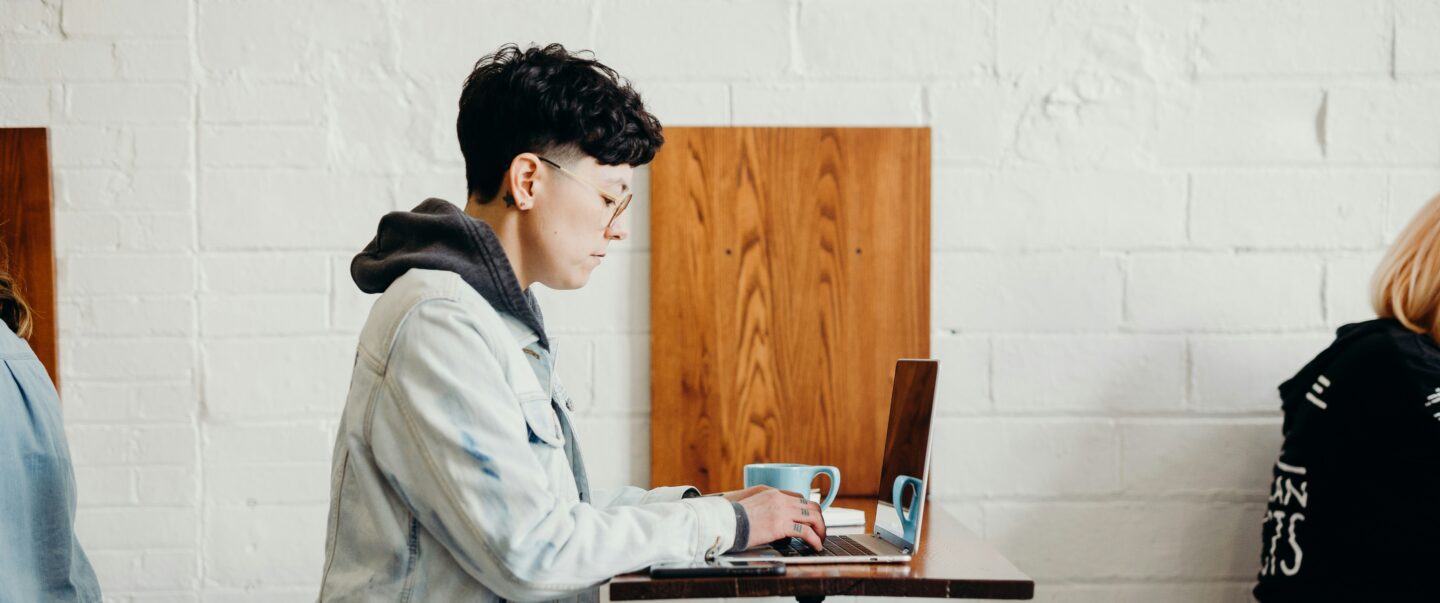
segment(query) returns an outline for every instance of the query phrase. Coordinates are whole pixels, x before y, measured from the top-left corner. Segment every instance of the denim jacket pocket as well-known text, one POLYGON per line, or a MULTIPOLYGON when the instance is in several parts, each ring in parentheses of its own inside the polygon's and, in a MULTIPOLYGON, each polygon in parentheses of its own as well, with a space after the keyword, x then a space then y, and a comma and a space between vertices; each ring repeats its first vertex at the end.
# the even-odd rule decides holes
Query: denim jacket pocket
POLYGON ((528 427, 530 442, 534 444, 542 443, 549 446, 558 448, 564 446, 565 440, 557 417, 549 399, 543 392, 529 395, 522 395, 520 403, 528 427))

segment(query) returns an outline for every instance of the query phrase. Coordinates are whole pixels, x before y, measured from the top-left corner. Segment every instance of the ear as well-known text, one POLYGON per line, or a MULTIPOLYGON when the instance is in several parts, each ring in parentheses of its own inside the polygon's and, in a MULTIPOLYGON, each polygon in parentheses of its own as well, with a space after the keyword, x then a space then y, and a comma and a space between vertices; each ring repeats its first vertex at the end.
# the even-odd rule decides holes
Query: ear
POLYGON ((508 190, 501 191, 503 199, 507 206, 512 205, 525 212, 534 207, 536 195, 536 177, 541 162, 536 154, 527 152, 519 154, 513 159, 507 172, 507 178, 508 190))

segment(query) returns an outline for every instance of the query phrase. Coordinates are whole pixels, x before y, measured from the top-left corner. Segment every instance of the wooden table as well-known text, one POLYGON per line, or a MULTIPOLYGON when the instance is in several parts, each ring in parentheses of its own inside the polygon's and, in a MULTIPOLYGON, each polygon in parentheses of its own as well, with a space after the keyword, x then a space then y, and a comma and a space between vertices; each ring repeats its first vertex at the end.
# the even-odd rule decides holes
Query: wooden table
MULTIPOLYGON (((809 565, 792 563, 784 576, 764 577, 681 578, 651 579, 645 571, 618 576, 609 584, 610 599, 615 601, 632 600, 731 597, 794 596, 802 603, 815 603, 827 596, 882 596, 990 599, 1032 599, 1035 583, 988 544, 938 507, 927 502, 919 552, 910 563, 809 565)), ((873 526, 874 498, 840 498, 835 505, 866 510, 866 526, 873 526)))

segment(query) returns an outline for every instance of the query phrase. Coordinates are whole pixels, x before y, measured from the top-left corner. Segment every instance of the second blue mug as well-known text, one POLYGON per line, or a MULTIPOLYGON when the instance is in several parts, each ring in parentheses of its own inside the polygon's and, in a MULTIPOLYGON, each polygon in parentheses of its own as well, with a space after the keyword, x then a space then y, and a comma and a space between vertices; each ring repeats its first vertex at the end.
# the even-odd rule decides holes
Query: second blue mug
POLYGON ((918 534, 920 515, 918 511, 924 503, 925 492, 923 480, 912 476, 900 475, 896 479, 893 485, 892 504, 898 515, 904 531, 903 537, 908 542, 914 543, 918 534), (912 489, 909 505, 904 505, 904 493, 907 487, 912 489))

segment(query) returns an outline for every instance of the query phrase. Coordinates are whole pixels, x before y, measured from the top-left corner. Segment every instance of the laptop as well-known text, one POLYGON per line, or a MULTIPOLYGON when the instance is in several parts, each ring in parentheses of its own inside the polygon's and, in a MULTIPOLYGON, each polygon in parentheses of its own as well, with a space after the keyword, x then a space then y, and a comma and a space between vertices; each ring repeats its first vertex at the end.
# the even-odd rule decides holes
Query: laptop
POLYGON ((902 359, 897 362, 891 399, 887 432, 873 529, 867 533, 854 535, 828 535, 824 542, 824 551, 816 551, 801 540, 792 538, 721 557, 733 561, 772 561, 815 564, 908 562, 918 550, 926 482, 928 478, 932 411, 939 362, 931 359, 902 359), (904 520, 893 504, 897 491, 905 514, 904 520))

